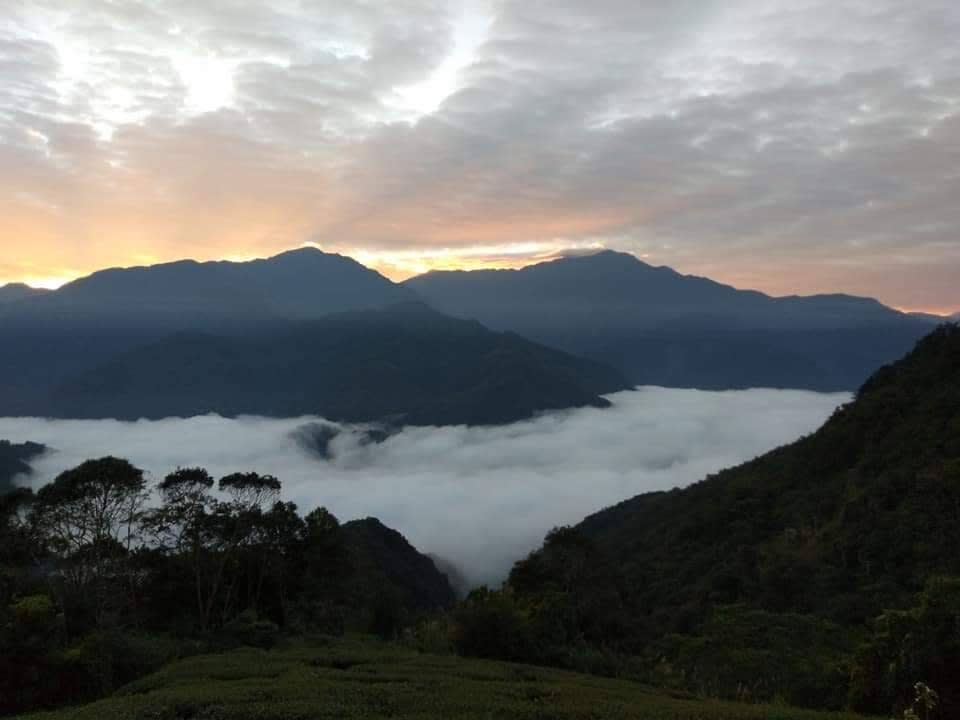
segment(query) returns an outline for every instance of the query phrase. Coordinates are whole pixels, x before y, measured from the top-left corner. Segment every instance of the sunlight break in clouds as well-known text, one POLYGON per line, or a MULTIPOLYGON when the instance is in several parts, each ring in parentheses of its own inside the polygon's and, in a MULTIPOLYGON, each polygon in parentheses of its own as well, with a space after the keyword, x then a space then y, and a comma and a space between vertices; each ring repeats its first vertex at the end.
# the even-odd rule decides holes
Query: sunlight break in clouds
POLYGON ((296 429, 318 418, 278 420, 247 418, 229 420, 214 416, 177 420, 126 422, 0 418, 0 439, 41 442, 57 449, 35 462, 35 487, 87 459, 111 454, 127 458, 148 471, 154 482, 176 467, 205 466, 216 476, 248 470, 274 474, 284 482, 284 497, 296 502, 303 513, 324 504, 343 521, 372 515, 402 532, 418 549, 450 559, 474 583, 501 581, 513 562, 540 544, 550 527, 579 521, 588 514, 642 492, 684 486, 718 470, 739 463, 816 429, 849 395, 770 390, 716 392, 652 388, 612 395, 613 409, 587 409, 546 414, 533 420, 500 427, 410 427, 379 445, 364 444, 357 432, 344 432, 332 442, 333 460, 321 461, 300 447, 292 435, 296 429))

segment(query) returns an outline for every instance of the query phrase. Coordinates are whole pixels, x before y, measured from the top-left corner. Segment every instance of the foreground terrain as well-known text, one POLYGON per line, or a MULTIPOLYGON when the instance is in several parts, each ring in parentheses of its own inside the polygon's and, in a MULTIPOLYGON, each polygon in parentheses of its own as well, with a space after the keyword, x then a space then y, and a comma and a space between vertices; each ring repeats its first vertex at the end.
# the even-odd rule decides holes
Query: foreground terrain
POLYGON ((86 706, 30 716, 35 720, 86 719, 105 720, 199 718, 223 719, 366 718, 646 718, 653 720, 843 720, 862 716, 813 712, 780 706, 751 705, 702 700, 682 694, 667 695, 639 684, 523 665, 426 654, 360 637, 352 637, 269 651, 245 648, 219 655, 205 655, 181 661, 124 688, 110 698, 86 706))
POLYGON ((685 488, 637 496, 589 517, 577 527, 551 532, 543 548, 514 566, 505 592, 473 595, 460 613, 465 654, 591 670, 587 649, 644 658, 652 684, 678 684, 702 695, 759 700, 779 698, 794 705, 899 714, 910 702, 920 681, 938 692, 937 718, 960 718, 960 633, 960 437, 960 327, 946 324, 927 336, 905 358, 880 370, 814 434, 685 488), (489 630, 493 616, 508 630, 497 636, 489 630))

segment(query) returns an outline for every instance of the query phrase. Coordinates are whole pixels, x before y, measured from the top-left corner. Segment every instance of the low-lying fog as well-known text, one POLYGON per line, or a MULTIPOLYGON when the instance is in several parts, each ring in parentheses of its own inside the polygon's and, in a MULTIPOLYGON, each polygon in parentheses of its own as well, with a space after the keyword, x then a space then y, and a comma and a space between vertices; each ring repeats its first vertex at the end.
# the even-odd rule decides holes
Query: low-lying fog
POLYGON ((775 390, 715 392, 654 388, 610 395, 615 407, 551 413, 532 420, 501 427, 410 427, 375 445, 362 428, 346 427, 328 445, 329 460, 303 439, 317 423, 334 425, 318 418, 283 419, 206 417, 134 422, 0 418, 0 439, 41 442, 55 449, 35 462, 34 487, 87 459, 110 454, 128 458, 157 479, 179 466, 203 466, 217 476, 240 470, 274 474, 283 481, 285 498, 295 501, 303 513, 324 504, 343 521, 372 515, 402 532, 417 548, 451 560, 474 583, 501 581, 513 562, 538 545, 552 526, 576 522, 597 510, 642 492, 687 485, 714 471, 743 461, 816 429, 849 395, 775 390))

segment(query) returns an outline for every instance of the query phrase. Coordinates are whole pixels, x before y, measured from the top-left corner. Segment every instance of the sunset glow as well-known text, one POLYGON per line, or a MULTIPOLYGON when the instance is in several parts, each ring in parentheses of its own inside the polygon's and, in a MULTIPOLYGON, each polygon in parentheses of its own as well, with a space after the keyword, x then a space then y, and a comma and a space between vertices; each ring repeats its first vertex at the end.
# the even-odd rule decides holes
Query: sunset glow
POLYGON ((0 78, 0 279, 51 288, 102 268, 172 261, 266 257, 307 243, 352 256, 396 280, 433 269, 521 266, 573 250, 604 247, 633 253, 651 263, 775 294, 842 292, 873 296, 893 306, 951 311, 960 308, 960 247, 956 148, 960 143, 960 53, 949 31, 956 4, 932 0, 917 5, 880 0, 883 11, 817 0, 792 13, 760 12, 761 3, 606 3, 545 9, 534 3, 451 0, 416 7, 339 3, 319 14, 241 4, 222 14, 205 4, 134 4, 43 0, 0 9, 0 57, 18 58, 0 78), (822 39, 821 52, 811 54, 795 27, 822 39))

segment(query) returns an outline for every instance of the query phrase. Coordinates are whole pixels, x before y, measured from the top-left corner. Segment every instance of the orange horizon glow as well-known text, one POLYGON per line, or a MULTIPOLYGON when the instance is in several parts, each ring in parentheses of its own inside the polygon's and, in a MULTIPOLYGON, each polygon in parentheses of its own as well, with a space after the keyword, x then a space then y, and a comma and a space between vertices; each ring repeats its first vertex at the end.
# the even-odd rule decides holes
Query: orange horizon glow
MULTIPOLYGON (((264 253, 231 253, 224 255, 214 254, 189 258, 199 262, 224 261, 239 263, 268 258, 286 251, 307 247, 348 256, 365 266, 378 272, 394 282, 400 282, 414 276, 439 270, 519 269, 537 263, 555 259, 568 250, 588 251, 605 249, 602 245, 595 243, 572 246, 568 244, 544 243, 524 243, 452 249, 446 248, 400 251, 331 248, 312 241, 274 252, 264 253)), ((70 282, 109 268, 131 268, 182 261, 187 258, 176 256, 165 258, 150 256, 139 256, 127 262, 79 270, 61 275, 30 274, 20 277, 0 277, 0 287, 9 284, 23 284, 36 288, 55 290, 70 282)))
POLYGON ((948 319, 958 311, 956 309, 934 308, 914 308, 910 307, 890 306, 894 309, 906 314, 917 313, 939 316, 945 319, 948 319))
MULTIPOLYGON (((242 262, 268 258, 283 252, 305 247, 312 247, 325 252, 343 254, 397 283, 433 271, 468 271, 486 269, 518 269, 559 258, 569 252, 588 252, 608 249, 604 243, 594 241, 576 244, 556 241, 552 242, 526 242, 497 245, 484 245, 450 248, 425 248, 414 250, 387 250, 339 247, 310 242, 266 252, 239 252, 199 254, 190 259, 200 262, 217 261, 242 262)), ((43 289, 55 290, 68 283, 108 268, 131 268, 182 261, 185 257, 171 253, 168 257, 140 254, 129 257, 127 262, 106 264, 87 268, 57 268, 54 273, 30 272, 19 277, 0 276, 0 287, 15 283, 43 289)), ((783 278, 771 278, 766 283, 755 277, 729 277, 715 268, 679 267, 674 263, 671 267, 681 273, 704 276, 743 289, 758 290, 776 296, 795 294, 808 295, 844 290, 819 287, 785 287, 782 283, 783 278)), ((924 313, 949 319, 959 309, 943 307, 917 306, 887 302, 881 297, 876 298, 892 308, 905 313, 924 313)), ((647 263, 662 264, 650 259, 647 254, 631 253, 647 263)))

